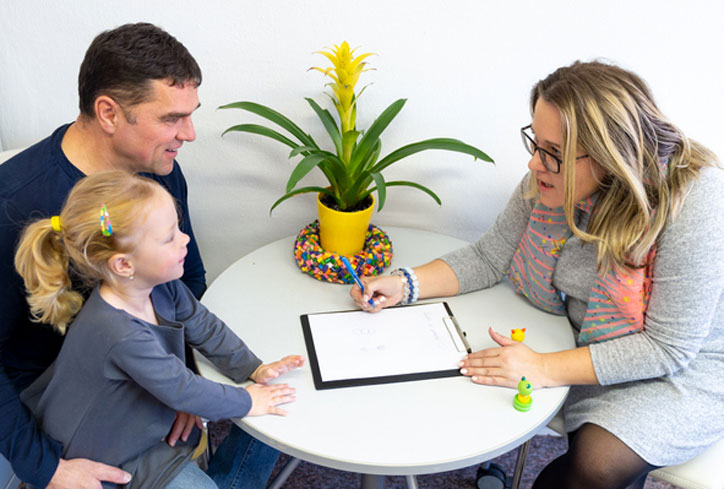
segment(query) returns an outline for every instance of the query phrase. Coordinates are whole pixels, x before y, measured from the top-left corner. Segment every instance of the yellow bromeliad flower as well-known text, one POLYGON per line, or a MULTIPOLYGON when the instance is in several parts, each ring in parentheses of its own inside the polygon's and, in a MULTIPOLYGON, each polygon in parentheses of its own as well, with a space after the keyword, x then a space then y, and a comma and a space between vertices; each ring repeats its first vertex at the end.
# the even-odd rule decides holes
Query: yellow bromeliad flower
MULTIPOLYGON (((353 92, 362 72, 368 70, 364 67, 368 64, 362 61, 375 53, 367 53, 354 57, 355 49, 351 49, 345 40, 341 45, 336 45, 328 51, 318 51, 317 53, 324 55, 334 66, 325 68, 314 67, 310 68, 321 72, 333 80, 330 84, 334 94, 332 99, 340 117, 341 131, 342 135, 355 131, 356 119, 356 102, 359 95, 353 92)), ((352 146, 345 144, 343 160, 349 161, 349 152, 352 146)), ((351 138, 344 138, 349 142, 351 138)))
POLYGON ((232 131, 260 135, 274 140, 291 148, 289 158, 301 157, 289 176, 285 192, 271 207, 270 211, 286 200, 296 195, 314 192, 343 211, 361 209, 375 192, 379 212, 384 207, 388 187, 406 186, 421 190, 441 205, 440 198, 430 189, 417 183, 405 180, 387 181, 383 175, 384 169, 409 156, 426 150, 442 150, 467 154, 484 161, 493 162, 491 158, 481 150, 456 139, 448 138, 432 138, 405 145, 381 157, 381 135, 405 105, 406 99, 400 98, 385 108, 364 132, 356 130, 356 104, 364 89, 354 92, 361 73, 370 69, 365 61, 372 53, 355 56, 355 50, 350 48, 347 42, 319 52, 331 62, 332 66, 327 68, 309 68, 321 72, 332 80, 329 84, 334 94, 329 94, 339 114, 339 123, 328 110, 321 107, 311 97, 304 98, 318 117, 334 145, 334 153, 324 149, 309 134, 284 115, 267 106, 251 101, 238 101, 219 107, 225 109, 240 109, 257 115, 272 123, 271 127, 253 123, 236 124, 222 134, 232 131), (329 185, 323 187, 316 185, 300 186, 300 181, 313 169, 321 170, 329 185))

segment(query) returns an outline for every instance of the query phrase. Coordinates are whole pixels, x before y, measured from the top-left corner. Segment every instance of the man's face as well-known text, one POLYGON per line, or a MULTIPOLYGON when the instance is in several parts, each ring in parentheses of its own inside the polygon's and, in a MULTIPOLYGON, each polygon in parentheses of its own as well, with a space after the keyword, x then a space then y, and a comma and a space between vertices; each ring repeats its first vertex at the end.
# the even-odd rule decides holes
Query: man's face
POLYGON ((197 88, 189 83, 171 86, 164 80, 151 80, 152 97, 147 101, 124 109, 127 119, 123 114, 119 117, 117 129, 113 137, 113 149, 118 157, 119 164, 124 166, 125 170, 153 173, 164 176, 171 172, 179 149, 185 141, 193 141, 196 136, 191 117, 192 112, 199 106, 197 88))

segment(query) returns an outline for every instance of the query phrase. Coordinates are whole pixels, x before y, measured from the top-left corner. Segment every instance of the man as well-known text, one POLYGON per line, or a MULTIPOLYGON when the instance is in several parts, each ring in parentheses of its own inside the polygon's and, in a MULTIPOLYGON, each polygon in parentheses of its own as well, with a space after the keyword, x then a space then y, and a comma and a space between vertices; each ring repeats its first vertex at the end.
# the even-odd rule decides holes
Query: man
MULTIPOLYGON (((81 65, 78 82, 80 114, 74 123, 61 126, 49 137, 20 153, 0 166, 0 452, 9 460, 17 476, 36 487, 63 488, 100 487, 100 481, 126 483, 130 475, 118 469, 84 459, 65 460, 61 458, 63 446, 43 433, 19 398, 19 393, 30 384, 54 361, 64 338, 48 326, 31 322, 22 281, 14 270, 13 259, 18 237, 28 220, 58 214, 69 191, 78 180, 88 174, 113 169, 141 172, 165 186, 178 202, 182 230, 190 236, 183 280, 198 299, 206 291, 205 272, 189 219, 186 181, 175 159, 182 144, 196 139, 191 115, 199 105, 197 89, 201 82, 201 72, 195 60, 181 43, 157 26, 142 23, 125 25, 98 35, 89 48, 81 65)), ((252 439, 236 428, 230 437, 236 445, 251 445, 263 470, 255 470, 255 477, 266 480, 279 453, 252 439)), ((179 439, 186 440, 195 425, 200 426, 200 418, 180 412, 166 441, 173 446, 179 439)), ((224 472, 242 473, 243 458, 226 450, 219 463, 224 465, 224 472)))

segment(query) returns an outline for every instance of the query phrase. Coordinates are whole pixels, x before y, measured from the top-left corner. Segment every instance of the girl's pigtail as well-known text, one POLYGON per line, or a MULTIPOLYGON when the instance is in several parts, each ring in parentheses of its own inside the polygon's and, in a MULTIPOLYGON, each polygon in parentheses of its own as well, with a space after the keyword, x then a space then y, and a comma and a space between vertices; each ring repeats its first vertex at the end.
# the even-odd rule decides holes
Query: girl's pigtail
POLYGON ((67 326, 83 305, 83 296, 72 289, 72 284, 68 272, 69 258, 63 243, 62 231, 56 231, 51 223, 51 219, 43 219, 29 225, 23 234, 15 256, 15 267, 24 281, 33 321, 51 324, 60 334, 65 334, 67 326))

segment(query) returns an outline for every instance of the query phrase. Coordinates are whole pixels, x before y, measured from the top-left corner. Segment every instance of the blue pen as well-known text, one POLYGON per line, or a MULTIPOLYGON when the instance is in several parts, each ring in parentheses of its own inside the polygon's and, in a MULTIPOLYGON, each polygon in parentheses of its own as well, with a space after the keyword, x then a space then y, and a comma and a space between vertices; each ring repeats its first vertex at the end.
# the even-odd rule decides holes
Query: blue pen
MULTIPOLYGON (((355 271, 351 264, 345 256, 341 256, 341 260, 354 280, 360 288, 363 295, 364 295, 364 287, 359 277, 355 271)), ((375 305, 373 299, 372 300, 371 296, 368 302, 374 309, 375 305)))

